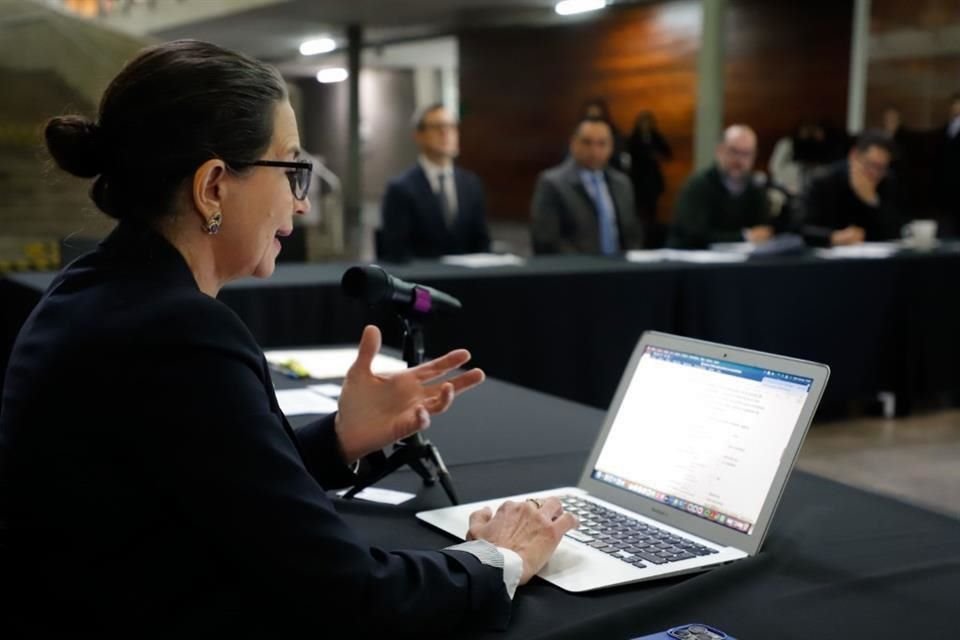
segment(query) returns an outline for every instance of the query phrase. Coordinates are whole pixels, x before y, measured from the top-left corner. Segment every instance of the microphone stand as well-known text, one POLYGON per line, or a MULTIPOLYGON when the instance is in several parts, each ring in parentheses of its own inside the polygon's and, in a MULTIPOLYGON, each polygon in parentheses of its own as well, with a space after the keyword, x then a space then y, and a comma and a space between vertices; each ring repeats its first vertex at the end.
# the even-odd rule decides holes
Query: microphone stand
MULTIPOLYGON (((363 489, 374 484, 406 464, 422 477, 424 485, 433 486, 438 480, 453 505, 459 504, 450 473, 444 463, 437 447, 419 432, 396 443, 390 456, 385 459, 381 466, 362 478, 344 495, 344 499, 351 499, 363 489)), ((424 362, 425 358, 423 327, 419 321, 399 314, 403 337, 403 357, 408 367, 414 367, 424 362)))

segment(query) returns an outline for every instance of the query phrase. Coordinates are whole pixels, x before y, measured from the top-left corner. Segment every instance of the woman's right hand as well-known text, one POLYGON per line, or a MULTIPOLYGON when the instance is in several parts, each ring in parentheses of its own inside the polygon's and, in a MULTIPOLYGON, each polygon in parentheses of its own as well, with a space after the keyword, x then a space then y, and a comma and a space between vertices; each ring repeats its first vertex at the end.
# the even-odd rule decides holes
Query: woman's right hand
POLYGON ((557 498, 551 497, 543 500, 539 506, 532 500, 521 502, 505 501, 498 509, 495 515, 486 507, 471 514, 467 540, 481 539, 518 553, 523 562, 523 570, 519 584, 525 584, 542 569, 554 552, 566 532, 577 527, 579 523, 574 515, 565 511, 557 498))

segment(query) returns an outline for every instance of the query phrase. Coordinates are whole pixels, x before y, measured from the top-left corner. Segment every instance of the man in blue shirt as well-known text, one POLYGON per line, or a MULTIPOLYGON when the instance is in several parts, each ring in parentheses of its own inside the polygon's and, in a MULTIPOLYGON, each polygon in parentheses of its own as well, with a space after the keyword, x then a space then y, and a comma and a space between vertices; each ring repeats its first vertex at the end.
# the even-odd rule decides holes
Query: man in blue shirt
POLYGON ((564 163, 542 173, 538 178, 532 202, 532 236, 534 252, 539 254, 560 253, 576 253, 614 255, 626 250, 641 247, 642 233, 636 219, 634 195, 629 177, 608 166, 613 149, 613 136, 609 123, 603 119, 587 117, 577 125, 570 143, 570 155, 564 163))

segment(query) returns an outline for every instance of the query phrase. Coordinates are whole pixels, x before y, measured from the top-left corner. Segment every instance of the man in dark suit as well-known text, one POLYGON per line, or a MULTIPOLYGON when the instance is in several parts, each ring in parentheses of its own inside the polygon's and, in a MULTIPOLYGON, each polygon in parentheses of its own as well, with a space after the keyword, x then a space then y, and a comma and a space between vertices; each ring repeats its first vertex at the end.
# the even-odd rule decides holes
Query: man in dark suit
POLYGON ((752 173, 757 151, 757 136, 750 127, 743 125, 732 125, 725 130, 722 140, 716 150, 716 164, 691 176, 682 188, 676 203, 668 243, 670 247, 685 249, 706 249, 710 244, 747 241, 758 244, 769 240, 773 234, 765 192, 753 182, 752 173))
POLYGON ((866 241, 883 241, 899 237, 900 219, 897 190, 893 178, 887 175, 893 155, 893 141, 881 131, 867 131, 859 136, 846 161, 835 164, 822 176, 812 182, 805 198, 805 219, 803 227, 804 236, 810 244, 835 246, 856 244, 866 241))
POLYGON ((602 119, 587 117, 577 125, 570 143, 570 156, 563 164, 543 172, 538 178, 532 202, 532 236, 534 252, 539 254, 562 253, 583 253, 610 255, 641 246, 642 232, 636 220, 633 189, 629 177, 608 166, 613 149, 613 136, 609 123, 602 119))
POLYGON ((960 92, 952 96, 948 123, 944 127, 938 137, 936 148, 937 154, 935 172, 937 184, 937 199, 942 218, 947 227, 947 233, 954 234, 960 233, 960 189, 957 185, 960 174, 960 92))
POLYGON ((482 184, 476 175, 453 165, 459 151, 458 125, 442 104, 433 104, 417 111, 413 120, 415 140, 420 152, 417 164, 388 183, 382 206, 382 227, 379 233, 378 258, 398 262, 413 258, 436 258, 444 255, 489 252, 490 239, 485 217, 485 202, 482 184))

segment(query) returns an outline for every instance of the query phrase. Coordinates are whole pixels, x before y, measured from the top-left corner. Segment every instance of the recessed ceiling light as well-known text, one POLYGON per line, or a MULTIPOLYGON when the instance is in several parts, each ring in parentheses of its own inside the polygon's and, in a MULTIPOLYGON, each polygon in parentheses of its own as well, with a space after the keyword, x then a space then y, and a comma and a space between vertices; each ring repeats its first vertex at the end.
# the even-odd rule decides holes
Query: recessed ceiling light
POLYGON ((299 48, 301 55, 307 56, 330 52, 337 48, 336 42, 332 38, 326 37, 304 41, 299 48))
POLYGON ((603 9, 607 4, 607 0, 564 0, 555 4, 555 10, 557 14, 564 15, 570 15, 603 9))
POLYGON ((335 83, 345 81, 349 76, 347 69, 335 67, 320 69, 316 76, 318 82, 327 84, 328 83, 335 83))

